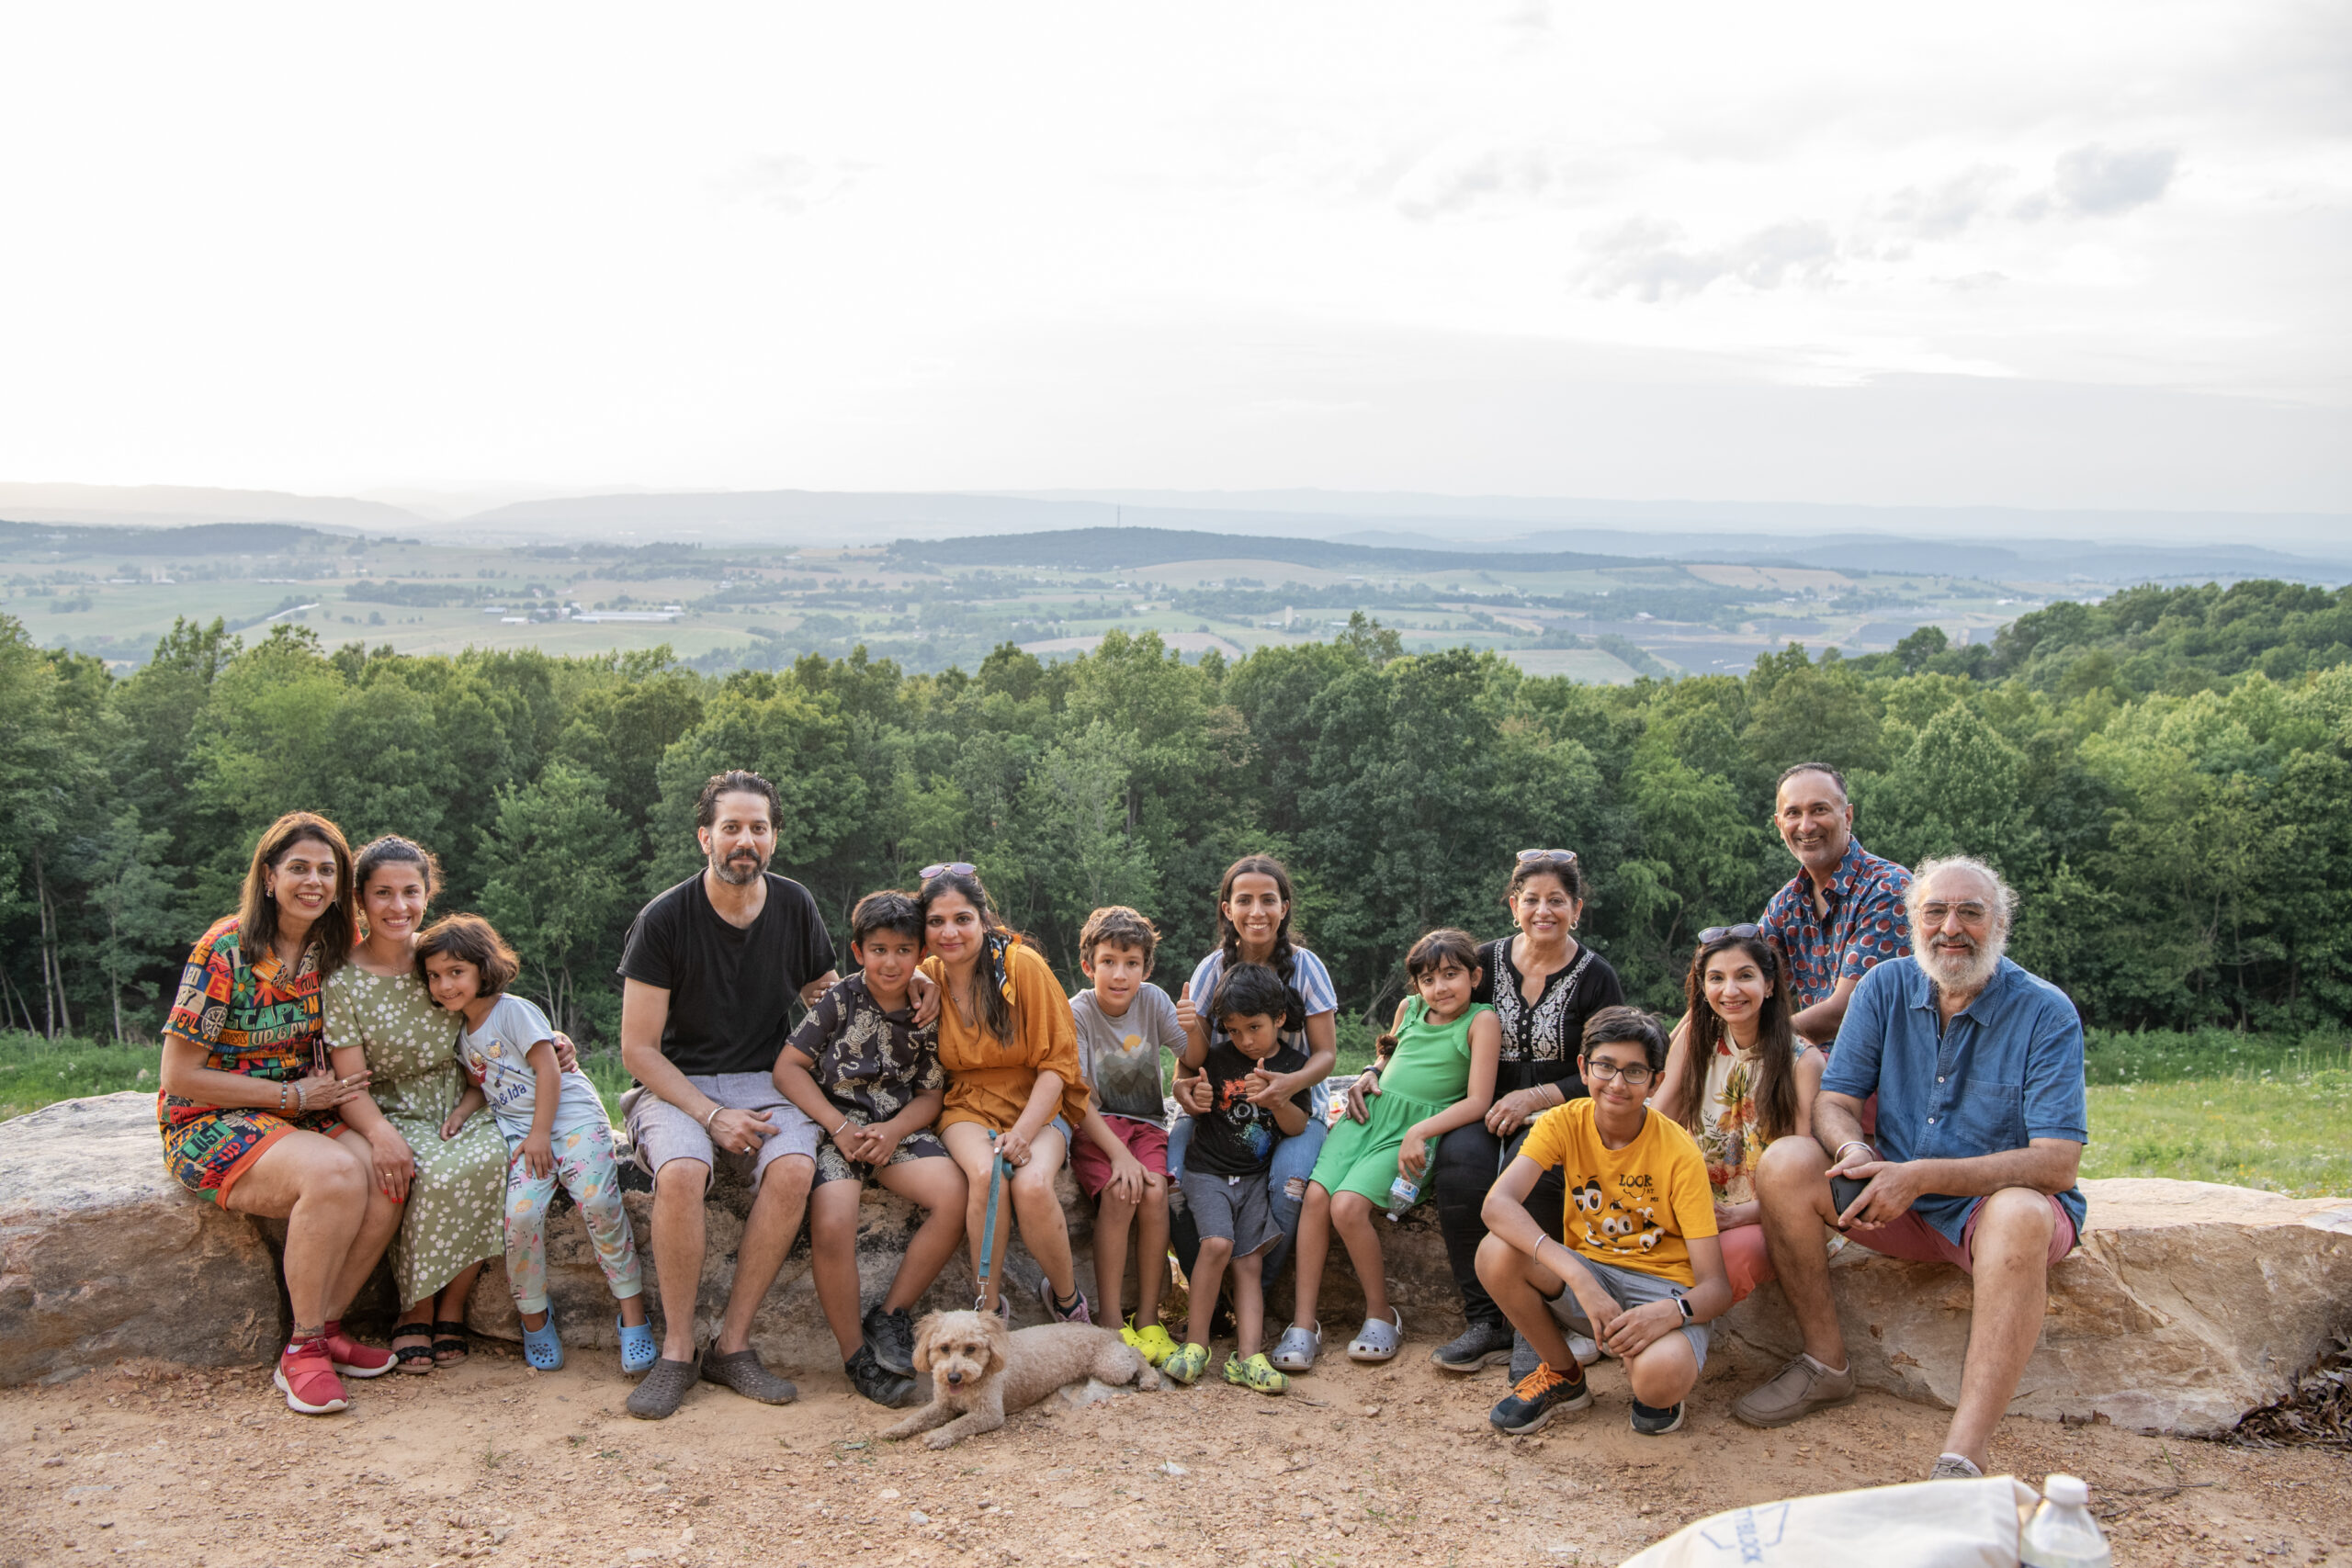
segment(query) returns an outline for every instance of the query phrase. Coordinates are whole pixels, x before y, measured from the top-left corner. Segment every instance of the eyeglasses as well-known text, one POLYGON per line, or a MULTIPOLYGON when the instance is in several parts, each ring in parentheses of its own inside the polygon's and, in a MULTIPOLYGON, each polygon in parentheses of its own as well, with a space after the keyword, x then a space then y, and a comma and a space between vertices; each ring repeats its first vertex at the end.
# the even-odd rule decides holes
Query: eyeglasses
POLYGON ((1736 925, 1711 927, 1698 932, 1698 941, 1702 946, 1728 939, 1738 940, 1753 939, 1760 934, 1760 925, 1754 923, 1744 923, 1736 925))
POLYGON ((920 879, 926 881, 944 873, 963 875, 976 874, 976 866, 970 863, 957 862, 935 863, 922 869, 918 874, 920 879))
POLYGON ((1930 902, 1923 905, 1918 911, 1922 924, 1930 930, 1942 926, 1950 916, 1957 916, 1962 924, 1971 926, 1981 925, 1989 918, 1991 911, 1987 905, 1973 901, 1949 905, 1941 902, 1930 902))
POLYGON ((1534 861, 1563 861, 1573 864, 1578 860, 1575 851, 1565 849, 1522 849, 1517 852, 1516 859, 1521 863, 1534 861))
POLYGON ((1587 1060, 1583 1067, 1583 1075, 1588 1084, 1615 1079, 1623 1082, 1627 1087, 1638 1089, 1646 1086, 1658 1075, 1646 1065, 1631 1065, 1621 1066, 1587 1060))

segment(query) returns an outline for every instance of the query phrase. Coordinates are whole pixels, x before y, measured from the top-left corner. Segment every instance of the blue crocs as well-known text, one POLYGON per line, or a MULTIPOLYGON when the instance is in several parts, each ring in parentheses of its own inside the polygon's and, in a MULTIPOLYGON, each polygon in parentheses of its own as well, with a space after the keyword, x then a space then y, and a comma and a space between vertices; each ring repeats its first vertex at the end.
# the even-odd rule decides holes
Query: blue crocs
POLYGON ((659 1344, 650 1324, 632 1326, 619 1321, 616 1315, 622 1371, 630 1375, 641 1374, 651 1368, 659 1357, 659 1344))
POLYGON ((564 1362, 564 1354, 550 1303, 542 1326, 536 1330, 526 1327, 523 1331, 523 1348, 526 1363, 536 1370, 551 1371, 561 1368, 564 1362))

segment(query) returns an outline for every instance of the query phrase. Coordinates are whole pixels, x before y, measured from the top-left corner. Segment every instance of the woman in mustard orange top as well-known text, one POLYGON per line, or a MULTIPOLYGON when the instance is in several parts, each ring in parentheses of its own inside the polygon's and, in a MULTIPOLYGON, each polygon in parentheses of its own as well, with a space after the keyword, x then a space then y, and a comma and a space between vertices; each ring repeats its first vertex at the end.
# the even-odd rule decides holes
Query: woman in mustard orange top
MULTIPOLYGON (((1082 1123, 1088 1102, 1069 1000, 1045 959, 1001 923, 971 864, 957 862, 925 867, 919 900, 924 918, 927 954, 922 969, 944 987, 938 1027, 938 1056, 948 1080, 939 1134, 968 1180, 967 1235, 978 1275, 992 1158, 1001 1153, 1012 1168, 1005 1195, 1024 1243, 1046 1274, 1040 1293, 1052 1319, 1091 1323, 1090 1309, 1076 1282, 1066 1224, 1054 1184, 1068 1150, 1069 1129, 1082 1123)), ((982 1305, 1011 1315, 1000 1300, 1007 1225, 1000 1214, 994 1259, 982 1305)))

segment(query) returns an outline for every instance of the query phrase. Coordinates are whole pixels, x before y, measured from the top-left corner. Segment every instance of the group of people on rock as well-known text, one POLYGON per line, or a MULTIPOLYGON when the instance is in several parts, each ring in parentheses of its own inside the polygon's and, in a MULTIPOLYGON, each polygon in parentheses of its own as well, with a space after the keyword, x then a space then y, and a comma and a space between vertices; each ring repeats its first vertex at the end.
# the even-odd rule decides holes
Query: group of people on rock
POLYGON ((166 1025, 158 1118, 172 1173, 213 1202, 288 1221, 283 1270, 296 1327, 274 1376, 296 1411, 345 1409, 345 1378, 432 1371, 466 1356, 465 1304, 485 1262, 503 1255, 532 1366, 563 1362, 545 1269, 545 1220, 557 1184, 576 1201, 611 1291, 631 1414, 663 1418, 703 1381, 771 1404, 797 1396, 751 1346, 753 1319, 806 1221, 816 1294, 855 1390, 889 1407, 914 1401, 912 1311, 964 1244, 984 1309, 1005 1313, 1003 1257, 1018 1231, 1049 1319, 1104 1322, 1176 1383, 1202 1377, 1227 1294, 1234 1338, 1224 1381, 1278 1396, 1324 1352, 1319 1293, 1335 1232, 1367 1302, 1349 1357, 1390 1361, 1406 1334, 1386 1286, 1380 1217, 1432 1203, 1467 1326, 1430 1358, 1450 1374, 1510 1363, 1494 1426, 1521 1434, 1593 1402, 1583 1368, 1610 1356, 1624 1365, 1636 1433, 1676 1431, 1721 1313, 1777 1278, 1802 1334, 1803 1351, 1732 1407, 1747 1424, 1774 1427, 1854 1395, 1827 1264, 1848 1244, 1972 1273, 1974 1308, 1960 1400, 1932 1474, 1974 1475, 2040 1333, 2048 1269, 2079 1242, 2086 1209, 2075 1177, 2086 1136, 2081 1027, 2066 998, 2004 956, 2016 899, 1992 866, 1962 855, 1906 869, 1864 852, 1838 773, 1803 762, 1781 777, 1774 820, 1800 869, 1754 921, 1699 932, 1678 1022, 1627 1006, 1610 964, 1579 939, 1586 873, 1571 849, 1518 851, 1501 887, 1513 934, 1430 931, 1402 957, 1408 987, 1368 1069, 1335 1085, 1337 996, 1327 968, 1293 929, 1292 880, 1270 856, 1236 861, 1216 888, 1217 942, 1170 996, 1153 983, 1160 933, 1135 908, 1096 909, 1079 940, 1085 989, 1067 994, 1042 953, 1001 921, 973 864, 924 866, 917 890, 872 892, 851 911, 848 977, 809 892, 770 869, 782 808, 773 785, 747 771, 713 776, 696 803, 703 870, 648 903, 625 940, 620 1039, 628 1155, 648 1176, 660 1328, 650 1324, 610 1123, 568 1040, 519 995, 515 954, 478 915, 424 922, 440 877, 432 854, 395 836, 350 851, 334 823, 304 812, 280 818, 257 843, 238 908, 197 942, 166 1025), (752 1190, 728 1297, 707 1343, 696 1340, 707 1187, 723 1166, 752 1190), (863 1301, 855 1244, 866 1182, 902 1195, 922 1214, 880 1300, 863 1301), (388 1247, 400 1304, 389 1350, 355 1340, 342 1317, 388 1247), (1094 1212, 1092 1301, 1080 1281, 1055 1180, 1065 1163, 1094 1212), (1190 1291, 1186 1323, 1159 1321, 1171 1247, 1190 1291), (1270 1334, 1265 1303, 1295 1251, 1289 1321, 1270 1334))

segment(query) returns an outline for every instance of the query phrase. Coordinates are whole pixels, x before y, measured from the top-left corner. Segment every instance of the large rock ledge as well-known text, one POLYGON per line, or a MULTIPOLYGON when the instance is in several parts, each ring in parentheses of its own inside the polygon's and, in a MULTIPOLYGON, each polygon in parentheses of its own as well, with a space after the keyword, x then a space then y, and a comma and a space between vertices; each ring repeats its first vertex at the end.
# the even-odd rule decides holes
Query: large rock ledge
MULTIPOLYGON (((2049 1316, 2012 1412, 2043 1418, 2105 1419, 2128 1427, 2197 1435, 2224 1431, 2247 1411, 2281 1397, 2352 1314, 2352 1201, 2297 1201, 2243 1188, 2163 1180, 2087 1181, 2091 1223, 2082 1248, 2052 1270, 2049 1316)), ((278 1227, 213 1209, 181 1190, 164 1171, 150 1095, 127 1093, 60 1103, 0 1125, 0 1387, 69 1377, 122 1357, 146 1356, 206 1366, 264 1363, 287 1327, 273 1261, 278 1227)), ((1832 1266, 1849 1342, 1862 1383, 1906 1398, 1948 1405, 1956 1396, 1968 1329, 1969 1281, 1953 1269, 1883 1258, 1849 1247, 1832 1266)), ((1393 1295, 1416 1339, 1452 1334, 1461 1319, 1439 1237, 1426 1205, 1400 1225, 1383 1227, 1393 1295)), ((566 1341, 586 1351, 616 1347, 612 1304, 576 1213, 549 1222, 549 1287, 566 1341)), ((753 1337, 763 1355, 784 1369, 831 1366, 839 1355, 816 1303, 805 1238, 759 1311, 753 1337)), ((707 1333, 724 1303, 749 1193, 722 1180, 707 1200, 708 1241, 697 1313, 707 1333)), ((857 1245, 868 1302, 883 1291, 915 1217, 903 1201, 869 1189, 857 1245)), ((1722 1320, 1723 1332, 1771 1358, 1793 1352, 1795 1332, 1777 1287, 1767 1287, 1722 1320)), ((501 1265, 492 1265, 474 1298, 471 1326, 489 1337, 520 1337, 501 1265)), ((1324 1322, 1351 1330, 1362 1297, 1342 1254, 1335 1250, 1324 1293, 1324 1322)), ((1035 1267, 1017 1247, 1007 1267, 1017 1319, 1040 1321, 1035 1267)), ((1091 1289, 1089 1218, 1065 1172, 1062 1191, 1083 1280, 1091 1289)), ((960 1252, 923 1305, 965 1305, 973 1284, 960 1252)), ((649 1193, 627 1197, 651 1283, 649 1193)), ((384 1315, 390 1294, 380 1280, 355 1316, 384 1315)), ((1277 1307, 1291 1299, 1286 1281, 1272 1292, 1277 1307)))
MULTIPOLYGON (((2089 1219, 2082 1246, 2052 1269, 2045 1327, 2009 1410, 2046 1419, 2105 1420, 2133 1429, 2209 1435, 2229 1429, 2247 1412, 2285 1396, 2336 1330, 2352 1322, 2352 1201, 2299 1200, 2228 1185, 2150 1179, 2085 1180, 2089 1219)), ((1832 1263, 1831 1273, 1851 1362, 1863 1386, 1947 1407, 1956 1402, 1970 1320, 1971 1281, 1955 1269, 1883 1258, 1849 1245, 1832 1263)), ((1776 1284, 1762 1288, 1722 1320, 1724 1331, 1774 1358, 1793 1355, 1802 1346, 1776 1284)))

